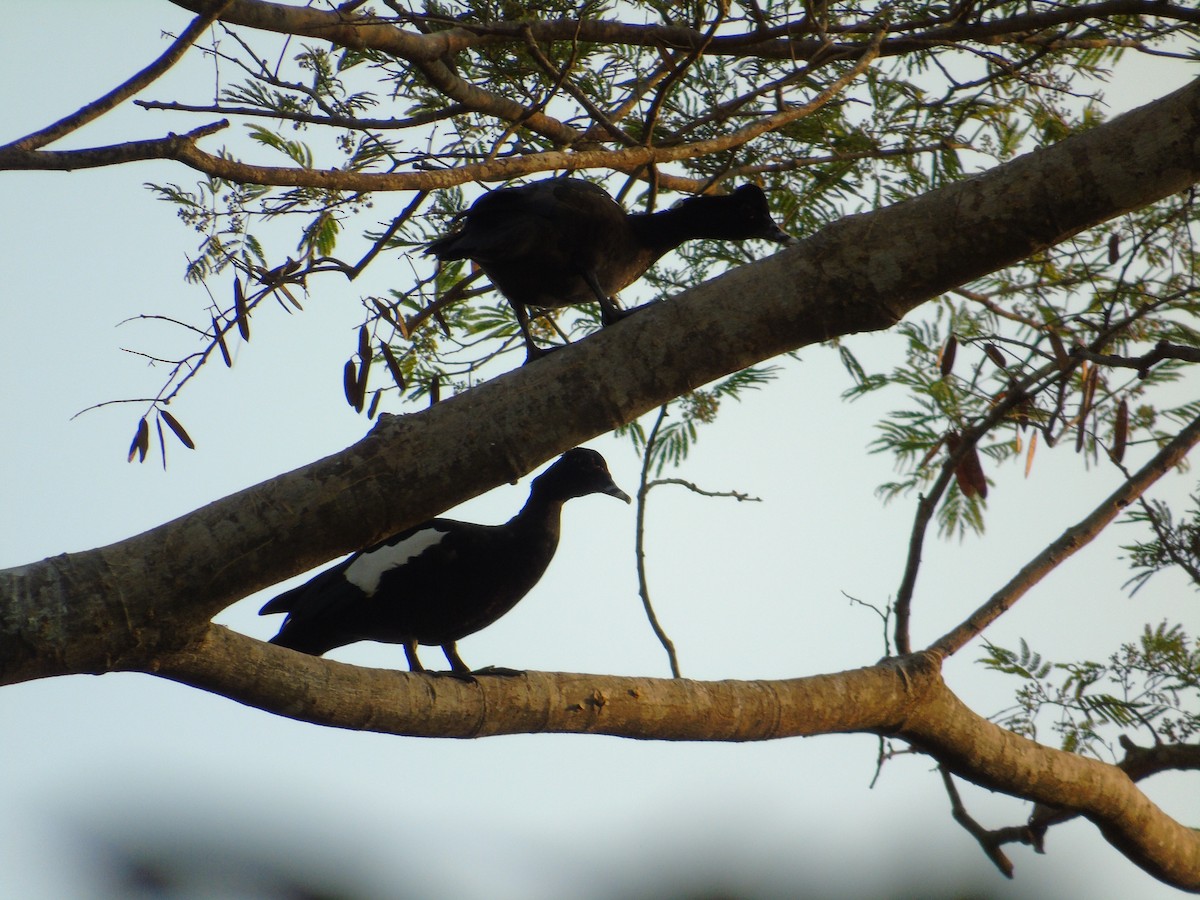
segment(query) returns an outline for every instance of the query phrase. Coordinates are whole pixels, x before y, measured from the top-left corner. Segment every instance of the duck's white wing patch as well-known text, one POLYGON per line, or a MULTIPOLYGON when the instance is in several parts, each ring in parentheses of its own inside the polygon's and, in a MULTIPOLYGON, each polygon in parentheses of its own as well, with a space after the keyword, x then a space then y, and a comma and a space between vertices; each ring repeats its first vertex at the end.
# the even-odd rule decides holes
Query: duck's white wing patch
POLYGON ((385 545, 359 556, 344 572, 345 579, 365 593, 369 597, 374 595, 385 572, 400 567, 429 548, 437 544, 446 536, 446 532, 431 527, 416 532, 395 545, 385 545))

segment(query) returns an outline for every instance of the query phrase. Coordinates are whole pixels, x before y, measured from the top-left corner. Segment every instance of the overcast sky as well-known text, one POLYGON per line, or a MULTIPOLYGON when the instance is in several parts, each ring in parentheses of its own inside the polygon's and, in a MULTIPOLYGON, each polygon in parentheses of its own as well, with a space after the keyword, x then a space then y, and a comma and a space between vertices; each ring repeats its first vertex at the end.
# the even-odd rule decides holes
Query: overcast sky
MULTIPOLYGON (((1005 882, 950 815, 945 793, 928 757, 893 759, 871 790, 878 741, 865 734, 718 746, 638 742, 591 736, 522 736, 458 742, 351 733, 301 724, 142 674, 60 678, 0 689, 0 866, 7 895, 34 900, 119 894, 123 859, 177 854, 243 885, 198 876, 211 897, 246 892, 272 869, 374 895, 525 898, 635 896, 715 884, 755 895, 901 896, 933 881, 998 897, 1165 897, 1174 893, 1133 867, 1083 821, 1052 830, 1046 856, 1013 846, 1017 882, 1005 882)), ((0 217, 5 439, 0 444, 0 566, 116 541, 353 443, 370 425, 343 402, 340 369, 353 347, 364 283, 314 282, 303 315, 264 308, 231 371, 208 370, 172 408, 199 445, 195 453, 171 445, 168 469, 123 462, 141 407, 116 404, 71 420, 78 410, 100 401, 154 395, 162 374, 121 347, 157 353, 178 346, 179 332, 152 322, 117 323, 140 312, 194 317, 203 296, 180 276, 196 237, 141 185, 148 181, 195 182, 197 175, 176 165, 146 164, 110 170, 5 174, 5 214, 0 217)), ((900 395, 844 405, 838 396, 849 384, 830 350, 811 348, 772 386, 724 409, 680 474, 708 489, 745 491, 763 503, 703 499, 669 487, 651 495, 649 563, 653 596, 689 678, 775 678, 835 671, 873 663, 883 652, 879 619, 846 596, 884 606, 899 582, 915 497, 882 507, 873 489, 893 475, 888 459, 867 453, 873 423, 900 395)), ((663 676, 668 665, 642 614, 633 572, 633 508, 596 495, 567 505, 562 546, 548 576, 510 616, 458 645, 468 664, 663 676)), ((3 72, 10 91, 0 143, 44 125, 101 94, 155 57, 187 20, 169 4, 50 2, 9 10, 3 72)), ((919 646, 954 625, 1117 483, 1104 467, 1085 476, 1069 447, 1041 453, 1028 480, 1016 465, 994 472, 986 538, 928 546, 915 606, 914 641, 919 646)), ((1180 579, 1164 575, 1130 601, 1118 546, 1133 534, 1118 526, 1050 577, 987 634, 1003 646, 1025 638, 1052 659, 1102 658, 1161 618, 1196 624, 1193 595, 1180 579)), ((157 136, 198 122, 128 107, 54 149, 157 136)), ((981 714, 1003 708, 1015 685, 981 670, 977 644, 946 664, 948 683, 981 714)), ((1193 824, 1200 797, 1195 779, 1161 775, 1145 788, 1169 812, 1193 824)), ((964 785, 970 811, 989 828, 1021 823, 1029 806, 964 785)), ((525 501, 528 480, 469 502, 453 516, 500 523, 525 501)), ((200 63, 182 66, 145 96, 203 102, 212 74, 200 63)), ((273 590, 236 604, 217 621, 264 639, 279 625, 254 614, 273 590)), ((594 440, 626 492, 636 490, 638 460, 624 440, 594 440)), ((361 644, 330 655, 357 664, 404 668, 400 648, 361 644)), ((900 348, 895 336, 855 338, 851 346, 871 368, 885 368, 900 348)), ((1126 106, 1164 94, 1187 76, 1130 78, 1126 106)), ((1154 495, 1184 498, 1195 478, 1170 477, 1154 495)), ((389 218, 406 198, 377 196, 378 217, 389 218)), ((402 260, 381 260, 374 266, 378 286, 402 260)))

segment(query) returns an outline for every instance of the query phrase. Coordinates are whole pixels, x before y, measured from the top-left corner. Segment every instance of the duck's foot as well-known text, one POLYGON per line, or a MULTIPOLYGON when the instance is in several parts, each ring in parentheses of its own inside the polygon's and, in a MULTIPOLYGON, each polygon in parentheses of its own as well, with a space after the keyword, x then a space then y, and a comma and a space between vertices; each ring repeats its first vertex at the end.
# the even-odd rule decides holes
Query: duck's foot
POLYGON ((474 670, 471 674, 476 676, 483 675, 487 676, 512 677, 524 675, 525 671, 505 667, 491 666, 487 666, 474 670))
POLYGON ((552 353, 567 345, 553 345, 546 347, 540 347, 531 344, 527 346, 527 352, 526 359, 524 364, 526 365, 552 353))
POLYGON ((616 323, 642 310, 651 305, 654 301, 635 307, 626 309, 617 307, 615 305, 602 307, 602 314, 601 316, 602 324, 606 327, 616 323))

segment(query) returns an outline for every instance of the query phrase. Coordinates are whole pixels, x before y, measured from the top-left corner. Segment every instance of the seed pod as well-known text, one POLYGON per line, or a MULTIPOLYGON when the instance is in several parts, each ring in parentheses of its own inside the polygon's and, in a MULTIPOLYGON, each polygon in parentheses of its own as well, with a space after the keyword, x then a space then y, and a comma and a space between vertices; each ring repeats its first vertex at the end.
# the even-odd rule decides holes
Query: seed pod
POLYGON ((147 454, 149 443, 149 428, 147 419, 143 416, 139 422, 133 441, 131 443, 127 459, 128 462, 132 462, 135 456, 139 456, 139 462, 144 462, 147 454))
POLYGON ((1005 356, 1001 350, 992 343, 984 343, 983 350, 992 362, 1001 369, 1005 369, 1007 365, 1007 361, 1005 356))
POLYGON ((357 382, 356 373, 356 368, 353 359, 346 361, 343 372, 343 383, 345 396, 349 405, 355 408, 356 404, 355 398, 357 382))
POLYGON ((1047 335, 1058 367, 1061 372, 1065 372, 1069 367, 1070 363, 1070 359, 1061 340, 1055 332, 1051 331, 1047 335))
POLYGON ((222 354, 223 360, 227 367, 232 368, 232 360, 221 328, 214 316, 212 321, 215 339, 222 354))
POLYGON ((250 335, 250 331, 248 317, 248 309, 240 280, 241 279, 235 276, 234 287, 234 302, 236 323, 240 334, 243 339, 248 342, 250 335))
POLYGON ((1114 462, 1120 464, 1123 460, 1127 444, 1129 420, 1128 415, 1128 407, 1126 399, 1122 399, 1117 408, 1114 426, 1113 446, 1110 451, 1110 455, 1114 462))
MULTIPOLYGON (((962 493, 969 499, 976 496, 986 500, 987 492, 987 483, 976 447, 971 445, 955 468, 955 478, 962 493)), ((946 435, 946 443, 951 455, 955 455, 962 445, 961 436, 956 432, 951 432, 946 435)))
POLYGON ((358 334, 358 353, 360 360, 366 361, 370 356, 370 351, 369 334, 365 325, 360 326, 358 334))
POLYGON ((389 347, 386 343, 381 342, 380 347, 383 357, 396 384, 400 391, 405 390, 405 382, 399 362, 389 347))
POLYGON ((957 345, 957 338, 952 332, 941 349, 939 355, 940 374, 943 378, 949 375, 952 369, 955 360, 957 345))
POLYGON ((159 413, 160 418, 164 421, 180 441, 189 449, 195 449, 195 444, 187 432, 174 416, 163 408, 159 413))

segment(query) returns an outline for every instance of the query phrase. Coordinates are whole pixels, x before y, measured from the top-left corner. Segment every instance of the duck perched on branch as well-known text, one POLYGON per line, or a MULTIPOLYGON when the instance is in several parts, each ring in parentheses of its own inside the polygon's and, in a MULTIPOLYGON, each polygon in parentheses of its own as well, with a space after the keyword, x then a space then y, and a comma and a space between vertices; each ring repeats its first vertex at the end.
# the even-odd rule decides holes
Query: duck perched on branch
POLYGON ((630 502, 630 498, 614 484, 603 456, 591 449, 576 448, 567 452, 532 482, 529 499, 519 513, 503 525, 486 525, 436 518, 402 532, 352 556, 264 605, 259 614, 288 613, 277 635, 269 642, 313 655, 362 640, 403 644, 411 671, 425 671, 417 656, 417 644, 440 645, 454 673, 471 672, 456 650, 456 640, 489 626, 509 611, 539 582, 555 553, 559 539, 561 509, 566 500, 599 492, 630 502))
POLYGON ((530 330, 528 307, 552 308, 599 301, 603 325, 610 325, 632 311, 620 309, 612 296, 638 279, 663 255, 690 239, 741 240, 755 238, 784 243, 792 239, 773 222, 765 195, 757 185, 745 184, 728 194, 694 196, 659 212, 629 214, 601 187, 580 179, 562 177, 492 191, 479 198, 463 215, 463 227, 430 243, 424 252, 443 260, 474 260, 512 305, 525 341, 528 362, 549 351, 536 346, 530 330))

